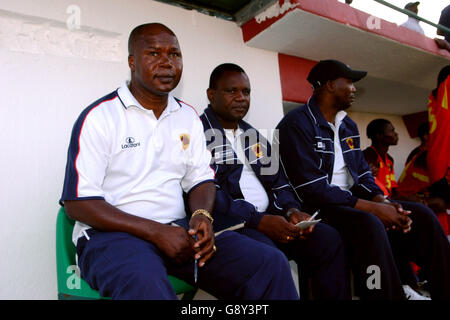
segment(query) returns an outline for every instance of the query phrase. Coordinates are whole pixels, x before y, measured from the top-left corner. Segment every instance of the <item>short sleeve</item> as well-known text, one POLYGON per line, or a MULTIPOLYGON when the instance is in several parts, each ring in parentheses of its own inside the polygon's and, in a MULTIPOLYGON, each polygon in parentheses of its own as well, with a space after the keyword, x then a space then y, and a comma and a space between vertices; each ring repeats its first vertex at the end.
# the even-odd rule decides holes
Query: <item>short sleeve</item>
POLYGON ((198 185, 205 182, 214 181, 214 172, 210 165, 211 161, 211 154, 206 145, 206 140, 203 129, 203 126, 199 118, 196 117, 193 124, 191 136, 189 161, 187 163, 187 171, 181 182, 181 185, 184 191, 188 193, 190 191, 198 185))
POLYGON ((90 110, 82 113, 75 124, 72 133, 68 153, 63 191, 60 203, 62 204, 66 200, 104 199, 104 192, 102 187, 108 162, 108 144, 106 140, 106 135, 100 123, 96 122, 94 114, 97 110, 90 110))

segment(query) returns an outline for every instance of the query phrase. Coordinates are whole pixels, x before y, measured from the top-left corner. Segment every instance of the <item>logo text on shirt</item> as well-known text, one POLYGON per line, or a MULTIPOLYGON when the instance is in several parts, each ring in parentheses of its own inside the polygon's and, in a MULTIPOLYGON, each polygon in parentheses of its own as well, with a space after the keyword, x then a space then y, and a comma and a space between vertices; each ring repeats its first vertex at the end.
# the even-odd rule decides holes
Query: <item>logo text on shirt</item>
POLYGON ((135 139, 132 137, 128 137, 125 139, 126 143, 121 145, 122 150, 123 149, 132 148, 140 146, 140 142, 135 142, 135 139))

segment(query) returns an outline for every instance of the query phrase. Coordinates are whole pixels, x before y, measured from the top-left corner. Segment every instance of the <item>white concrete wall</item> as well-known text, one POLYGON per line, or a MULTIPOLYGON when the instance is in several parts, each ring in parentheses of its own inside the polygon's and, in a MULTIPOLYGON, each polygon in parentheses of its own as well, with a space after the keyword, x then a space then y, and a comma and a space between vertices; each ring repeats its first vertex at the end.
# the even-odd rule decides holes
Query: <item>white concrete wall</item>
POLYGON ((0 159, 0 186, 2 222, 0 226, 0 299, 53 299, 57 297, 55 254, 55 223, 64 175, 67 148, 73 123, 80 112, 98 98, 116 89, 129 75, 127 63, 127 39, 130 31, 138 24, 149 22, 162 22, 171 28, 178 36, 183 53, 184 69, 182 80, 175 92, 176 96, 195 106, 200 113, 205 108, 207 101, 205 93, 210 73, 215 66, 224 62, 233 62, 241 65, 248 73, 252 86, 252 108, 247 119, 261 128, 273 128, 282 116, 280 83, 276 53, 246 47, 243 43, 241 31, 236 24, 179 8, 148 0, 57 0, 0 1, 0 86, 2 90, 0 101, 2 111, 0 119, 2 155, 0 159), (81 29, 70 31, 65 22, 75 16, 65 12, 72 3, 80 7, 81 29))

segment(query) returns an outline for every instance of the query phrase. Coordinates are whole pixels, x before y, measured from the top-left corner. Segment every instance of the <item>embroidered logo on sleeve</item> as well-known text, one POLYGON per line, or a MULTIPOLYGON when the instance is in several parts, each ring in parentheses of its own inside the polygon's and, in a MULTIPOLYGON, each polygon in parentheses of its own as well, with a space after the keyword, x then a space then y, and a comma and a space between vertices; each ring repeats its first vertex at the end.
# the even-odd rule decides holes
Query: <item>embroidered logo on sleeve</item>
POLYGON ((186 150, 188 147, 190 143, 190 135, 185 133, 184 133, 180 135, 180 139, 182 144, 183 149, 186 150))
POLYGON ((347 137, 346 142, 349 147, 349 148, 353 150, 354 148, 354 143, 353 138, 348 138, 347 137))

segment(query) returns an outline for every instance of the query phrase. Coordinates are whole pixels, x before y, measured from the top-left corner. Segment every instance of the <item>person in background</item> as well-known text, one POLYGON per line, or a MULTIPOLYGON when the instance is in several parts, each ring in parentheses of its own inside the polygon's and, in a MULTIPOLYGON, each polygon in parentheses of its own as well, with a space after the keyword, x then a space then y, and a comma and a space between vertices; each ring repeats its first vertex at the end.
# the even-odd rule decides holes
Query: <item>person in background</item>
POLYGON ((419 137, 420 141, 421 142, 419 146, 412 150, 408 156, 406 161, 405 164, 411 161, 413 157, 417 154, 426 152, 429 136, 429 128, 428 122, 425 122, 418 126, 417 131, 417 137, 419 137))
POLYGON ((371 146, 367 148, 363 151, 364 156, 375 177, 377 185, 384 191, 385 196, 392 196, 392 189, 397 187, 397 184, 394 171, 394 159, 388 154, 388 150, 391 145, 397 145, 398 141, 398 135, 393 126, 387 119, 376 119, 371 121, 367 127, 367 136, 372 142, 371 146))
MULTIPOLYGON (((444 49, 450 51, 450 33, 446 33, 442 30, 441 29, 437 29, 437 34, 445 37, 443 38, 445 39, 436 38, 434 39, 437 44, 439 48, 444 49)), ((450 5, 448 5, 442 10, 439 21, 439 24, 448 28, 450 28, 450 5)))
POLYGON ((429 207, 435 212, 446 234, 449 234, 447 215, 447 205, 444 199, 437 196, 430 192, 429 189, 431 185, 427 164, 427 155, 429 131, 428 126, 428 122, 421 124, 418 128, 418 135, 422 143, 411 152, 406 160, 405 167, 399 179, 397 188, 394 196, 396 199, 420 202, 429 207))
MULTIPOLYGON (((398 195, 397 190, 398 185, 396 179, 394 169, 394 159, 388 152, 390 146, 398 144, 398 134, 391 122, 385 119, 376 119, 371 121, 367 127, 366 133, 368 138, 372 140, 372 145, 363 151, 364 156, 370 167, 376 183, 383 192, 385 197, 391 199, 418 202, 428 205, 423 201, 417 201, 417 198, 413 196, 398 195)), ((402 283, 406 284, 414 289, 420 293, 422 289, 418 287, 419 280, 418 275, 420 268, 415 264, 408 261, 397 261, 397 266, 401 275, 402 283)), ((428 292, 425 293, 429 296, 428 292)))
POLYGON ((441 198, 431 196, 427 190, 430 185, 430 181, 427 171, 427 166, 426 161, 427 157, 428 129, 428 123, 421 124, 418 129, 418 135, 421 140, 421 144, 410 153, 407 159, 404 170, 401 176, 401 187, 396 181, 394 169, 394 159, 388 154, 389 146, 398 144, 398 136, 392 124, 387 119, 375 119, 367 126, 367 135, 372 141, 372 145, 363 151, 366 160, 371 168, 375 166, 377 174, 376 178, 380 181, 388 192, 387 196, 393 199, 417 202, 420 202, 428 206, 436 213, 445 211, 445 201, 441 198))
MULTIPOLYGON (((400 26, 405 27, 411 30, 415 31, 419 33, 424 34, 424 32, 417 19, 413 17, 409 16, 408 17, 407 21, 400 25, 400 26)), ((417 1, 418 2, 410 2, 405 5, 404 9, 412 12, 418 15, 418 5, 421 3, 417 1)))
POLYGON ((428 143, 427 164, 431 185, 429 188, 432 193, 446 200, 447 206, 450 201, 450 141, 450 113, 449 109, 450 101, 450 64, 440 70, 437 79, 437 87, 431 93, 428 100, 428 107, 429 135, 428 143))
POLYGON ((432 299, 450 299, 450 244, 434 214, 429 208, 418 203, 394 201, 385 198, 375 183, 372 174, 360 148, 360 136, 356 123, 349 118, 345 112, 354 102, 356 89, 353 83, 363 78, 368 72, 353 70, 347 65, 337 60, 322 60, 312 68, 307 78, 313 87, 313 94, 307 103, 287 113, 277 126, 279 138, 280 162, 286 173, 291 185, 302 202, 302 209, 308 213, 319 209, 323 221, 339 231, 343 240, 354 277, 355 289, 360 293, 361 299, 376 299, 399 300, 419 296, 411 289, 401 285, 409 280, 401 277, 404 273, 398 270, 412 261, 424 269, 424 274, 430 285, 430 292, 432 299), (382 271, 378 274, 381 285, 372 287, 367 286, 371 266, 377 266, 382 271))

